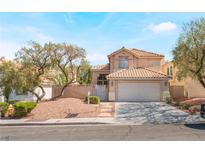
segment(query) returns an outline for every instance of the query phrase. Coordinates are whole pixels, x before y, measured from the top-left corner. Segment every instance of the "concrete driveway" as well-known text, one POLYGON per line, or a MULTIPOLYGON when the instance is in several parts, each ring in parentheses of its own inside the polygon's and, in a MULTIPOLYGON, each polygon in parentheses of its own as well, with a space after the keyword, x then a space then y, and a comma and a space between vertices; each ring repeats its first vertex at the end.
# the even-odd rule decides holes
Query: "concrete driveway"
POLYGON ((115 116, 117 121, 122 123, 126 123, 145 124, 162 124, 181 123, 194 123, 205 122, 205 119, 203 119, 198 115, 191 115, 185 112, 167 104, 163 102, 136 102, 132 103, 126 102, 128 103, 123 102, 124 103, 120 102, 116 103, 116 114, 115 116))

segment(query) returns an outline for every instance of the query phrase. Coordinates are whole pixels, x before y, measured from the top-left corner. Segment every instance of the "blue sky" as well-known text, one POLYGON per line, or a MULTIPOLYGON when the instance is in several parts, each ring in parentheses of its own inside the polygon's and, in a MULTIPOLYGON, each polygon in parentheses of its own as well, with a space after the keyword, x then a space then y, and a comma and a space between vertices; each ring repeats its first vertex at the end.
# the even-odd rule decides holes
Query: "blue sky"
POLYGON ((205 17, 205 13, 0 13, 0 55, 10 59, 14 58, 15 52, 19 50, 22 46, 26 45, 28 41, 33 40, 42 43, 50 41, 56 42, 66 42, 71 44, 75 44, 86 49, 88 59, 93 65, 107 63, 107 55, 123 46, 130 48, 138 48, 166 55, 167 60, 172 60, 171 52, 181 31, 182 25, 187 22, 201 17, 205 17))

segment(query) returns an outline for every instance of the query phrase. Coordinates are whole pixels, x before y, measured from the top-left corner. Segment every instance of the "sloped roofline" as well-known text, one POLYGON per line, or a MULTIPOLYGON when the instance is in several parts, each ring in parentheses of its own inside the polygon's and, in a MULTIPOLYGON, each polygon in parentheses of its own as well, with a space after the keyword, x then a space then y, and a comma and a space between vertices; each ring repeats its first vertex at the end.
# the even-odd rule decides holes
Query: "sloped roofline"
POLYGON ((161 58, 165 56, 163 55, 152 52, 147 51, 135 48, 129 49, 128 49, 124 47, 121 48, 115 51, 108 55, 108 59, 109 58, 114 55, 122 51, 126 51, 135 56, 136 57, 140 57, 136 55, 135 51, 132 50, 137 50, 141 52, 150 53, 148 54, 153 54, 153 56, 143 56, 146 57, 156 57, 154 58, 159 57, 161 58))
POLYGON ((137 68, 125 69, 117 71, 118 72, 114 72, 108 75, 107 78, 108 79, 129 79, 127 78, 136 79, 138 78, 143 79, 160 79, 164 78, 171 79, 172 77, 165 74, 161 72, 155 71, 151 69, 140 67, 137 68), (160 77, 134 77, 136 76, 130 77, 112 77, 112 75, 116 75, 127 71, 137 70, 138 69, 142 69, 155 73, 160 75, 160 77))
POLYGON ((126 51, 135 56, 136 56, 134 53, 130 52, 130 50, 126 48, 123 46, 123 47, 115 51, 108 55, 108 59, 109 58, 114 55, 122 51, 126 51))

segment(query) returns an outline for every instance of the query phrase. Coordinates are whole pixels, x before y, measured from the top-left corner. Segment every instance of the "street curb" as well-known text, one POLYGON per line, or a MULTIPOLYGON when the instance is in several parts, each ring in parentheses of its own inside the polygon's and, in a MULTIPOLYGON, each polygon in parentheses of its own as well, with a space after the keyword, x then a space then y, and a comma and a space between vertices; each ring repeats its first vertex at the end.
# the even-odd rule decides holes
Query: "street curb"
POLYGON ((108 124, 112 124, 114 123, 99 122, 78 122, 62 123, 34 123, 36 122, 32 123, 27 123, 23 122, 25 123, 10 123, 0 124, 0 126, 42 126, 46 125, 44 126, 48 125, 46 126, 50 125, 52 126, 57 125, 95 125, 108 124))

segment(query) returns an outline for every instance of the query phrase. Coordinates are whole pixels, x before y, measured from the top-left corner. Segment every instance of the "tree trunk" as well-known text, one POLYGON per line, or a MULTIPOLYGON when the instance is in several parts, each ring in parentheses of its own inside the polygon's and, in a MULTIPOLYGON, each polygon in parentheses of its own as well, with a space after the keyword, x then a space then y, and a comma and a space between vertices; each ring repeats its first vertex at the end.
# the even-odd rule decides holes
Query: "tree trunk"
POLYGON ((42 100, 42 98, 46 95, 45 91, 42 86, 39 86, 40 90, 41 88, 42 93, 40 97, 40 100, 42 100))
POLYGON ((31 92, 34 96, 35 94, 36 99, 37 98, 36 102, 38 103, 40 99, 39 95, 33 91, 28 91, 31 92))
POLYGON ((59 95, 55 96, 50 99, 51 100, 53 101, 62 96, 67 86, 69 86, 74 80, 73 78, 71 81, 65 84, 61 90, 59 95))
POLYGON ((45 91, 42 86, 39 86, 40 90, 41 88, 42 94, 40 96, 36 93, 35 92, 30 90, 31 93, 36 96, 37 100, 36 101, 37 103, 42 100, 42 99, 45 95, 46 94, 45 91))
POLYGON ((60 92, 60 94, 51 98, 50 100, 54 101, 55 100, 63 95, 65 88, 70 84, 65 84, 67 85, 64 85, 60 92))
POLYGON ((9 96, 5 96, 6 102, 9 103, 9 96))
POLYGON ((205 89, 205 82, 202 76, 200 75, 198 75, 198 80, 205 89))

